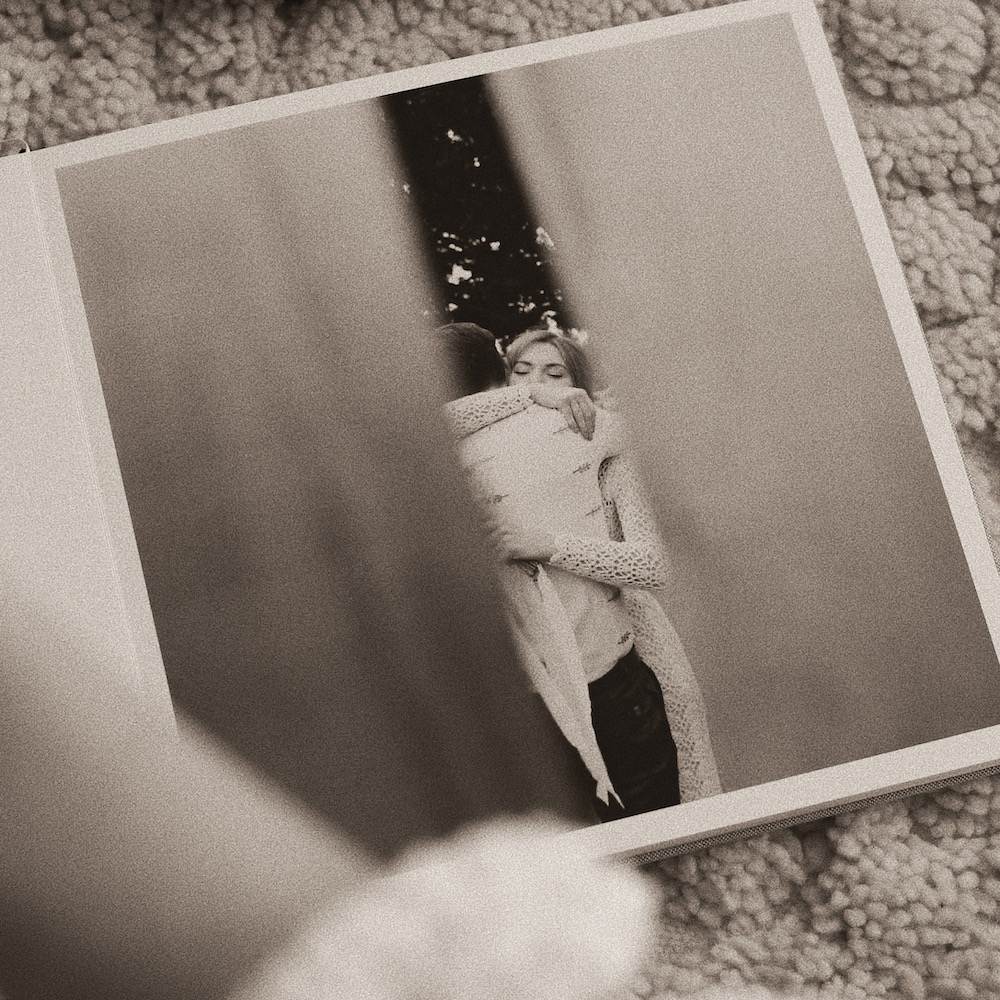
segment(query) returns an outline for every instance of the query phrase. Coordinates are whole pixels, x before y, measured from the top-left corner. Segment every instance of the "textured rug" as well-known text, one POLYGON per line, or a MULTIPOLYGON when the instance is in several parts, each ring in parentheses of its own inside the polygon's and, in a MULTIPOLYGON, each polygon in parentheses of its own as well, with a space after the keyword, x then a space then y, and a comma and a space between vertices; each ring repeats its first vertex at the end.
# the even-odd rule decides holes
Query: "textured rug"
MULTIPOLYGON (((698 851, 653 866, 663 889, 663 932, 657 959, 633 993, 694 992, 707 985, 752 983, 835 998, 902 997, 910 999, 1000 997, 1000 782, 989 778, 744 842, 698 851)), ((0 139, 25 141, 36 148, 194 112, 396 69, 678 12, 710 4, 680 0, 321 0, 234 3, 127 0, 0 1, 0 139)), ((1000 194, 1000 2, 987 0, 824 0, 821 10, 863 143, 926 334, 994 550, 1000 553, 1000 291, 996 284, 1000 194)))

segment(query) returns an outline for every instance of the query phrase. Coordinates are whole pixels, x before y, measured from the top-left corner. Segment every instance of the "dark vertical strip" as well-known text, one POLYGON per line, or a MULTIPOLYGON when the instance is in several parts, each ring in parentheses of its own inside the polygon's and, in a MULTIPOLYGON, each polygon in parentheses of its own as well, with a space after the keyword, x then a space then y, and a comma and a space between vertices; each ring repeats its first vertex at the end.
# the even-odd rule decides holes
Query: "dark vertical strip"
POLYGON ((562 325, 571 325, 565 302, 557 289, 547 253, 546 235, 538 229, 481 76, 460 80, 383 97, 383 106, 397 136, 397 145, 408 179, 408 194, 417 213, 439 303, 436 321, 476 322, 506 341, 549 314, 562 325))
POLYGON ((61 173, 60 185, 123 477, 171 691, 190 713, 365 846, 388 855, 414 839, 444 834, 469 821, 563 802, 502 614, 499 592, 443 421, 428 359, 419 347, 420 310, 427 296, 404 212, 391 193, 393 169, 383 152, 381 125, 366 107, 354 106, 306 119, 294 118, 134 154, 61 173))

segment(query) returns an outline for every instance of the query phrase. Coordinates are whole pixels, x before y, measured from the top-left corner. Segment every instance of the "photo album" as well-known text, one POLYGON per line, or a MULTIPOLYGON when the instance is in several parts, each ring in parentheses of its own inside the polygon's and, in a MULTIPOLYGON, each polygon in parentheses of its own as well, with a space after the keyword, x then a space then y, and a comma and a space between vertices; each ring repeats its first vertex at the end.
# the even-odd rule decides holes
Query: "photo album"
POLYGON ((422 836, 498 809, 552 808, 574 819, 572 837, 588 852, 643 862, 1000 769, 1000 579, 915 310, 815 6, 808 0, 747 1, 337 84, 0 158, 4 337, 0 339, 8 586, 51 627, 32 630, 33 654, 75 669, 68 648, 86 648, 86 681, 123 691, 155 732, 189 716, 347 832, 392 849, 409 823, 422 836))

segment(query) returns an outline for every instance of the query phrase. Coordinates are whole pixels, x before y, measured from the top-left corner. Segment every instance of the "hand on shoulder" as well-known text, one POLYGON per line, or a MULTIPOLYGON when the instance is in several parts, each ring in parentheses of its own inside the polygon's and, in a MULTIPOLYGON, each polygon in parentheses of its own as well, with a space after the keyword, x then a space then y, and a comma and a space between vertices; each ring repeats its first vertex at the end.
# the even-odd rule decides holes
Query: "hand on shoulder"
POLYGON ((558 385, 551 383, 543 383, 530 386, 529 393, 534 403, 545 407, 559 410, 572 430, 580 434, 587 440, 592 440, 596 419, 597 407, 585 390, 575 387, 558 385))

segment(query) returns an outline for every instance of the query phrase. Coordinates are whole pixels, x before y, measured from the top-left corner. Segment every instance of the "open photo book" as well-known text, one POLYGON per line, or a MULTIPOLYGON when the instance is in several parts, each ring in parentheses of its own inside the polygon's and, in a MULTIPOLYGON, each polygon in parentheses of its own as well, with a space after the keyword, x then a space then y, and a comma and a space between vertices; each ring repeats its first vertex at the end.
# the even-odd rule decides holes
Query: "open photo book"
POLYGON ((348 834, 383 852, 497 812, 548 809, 575 819, 574 838, 595 854, 646 861, 1000 767, 1000 579, 906 283, 816 10, 805 0, 749 1, 339 84, 0 158, 4 490, 0 496, 12 609, 3 628, 24 630, 35 656, 74 668, 66 650, 86 645, 93 683, 125 692, 152 732, 171 732, 176 711, 191 717, 348 834))

